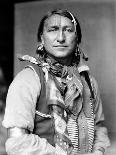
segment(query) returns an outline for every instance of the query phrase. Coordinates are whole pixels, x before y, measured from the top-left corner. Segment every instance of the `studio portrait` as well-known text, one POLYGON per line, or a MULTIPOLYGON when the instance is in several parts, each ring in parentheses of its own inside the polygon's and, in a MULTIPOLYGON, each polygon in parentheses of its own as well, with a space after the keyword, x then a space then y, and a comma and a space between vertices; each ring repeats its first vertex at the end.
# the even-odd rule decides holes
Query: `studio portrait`
POLYGON ((12 46, 9 50, 1 54, 0 83, 0 118, 0 155, 116 155, 116 121, 115 123, 116 115, 116 66, 115 62, 116 56, 116 10, 116 0, 93 0, 62 0, 20 1, 21 0, 13 2, 12 7, 12 29, 11 38, 12 46))

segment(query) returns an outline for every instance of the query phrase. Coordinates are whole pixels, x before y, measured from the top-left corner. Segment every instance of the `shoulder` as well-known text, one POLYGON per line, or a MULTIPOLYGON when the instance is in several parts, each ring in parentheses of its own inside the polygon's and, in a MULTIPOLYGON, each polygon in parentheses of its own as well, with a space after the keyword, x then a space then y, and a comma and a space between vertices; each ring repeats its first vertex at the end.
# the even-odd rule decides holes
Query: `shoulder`
POLYGON ((37 90, 39 86, 39 89, 41 84, 40 83, 40 79, 34 68, 32 66, 28 66, 30 67, 27 67, 20 71, 14 78, 10 86, 10 88, 15 88, 15 89, 19 87, 25 87, 23 86, 31 87, 35 87, 37 90))
POLYGON ((94 76, 90 75, 90 79, 93 91, 95 99, 98 97, 100 97, 100 92, 97 80, 96 79, 94 76))
POLYGON ((17 80, 22 81, 20 80, 24 81, 22 80, 26 81, 28 81, 32 82, 29 80, 34 80, 39 81, 39 77, 36 71, 33 67, 34 66, 28 66, 26 67, 22 70, 15 76, 14 80, 17 80))

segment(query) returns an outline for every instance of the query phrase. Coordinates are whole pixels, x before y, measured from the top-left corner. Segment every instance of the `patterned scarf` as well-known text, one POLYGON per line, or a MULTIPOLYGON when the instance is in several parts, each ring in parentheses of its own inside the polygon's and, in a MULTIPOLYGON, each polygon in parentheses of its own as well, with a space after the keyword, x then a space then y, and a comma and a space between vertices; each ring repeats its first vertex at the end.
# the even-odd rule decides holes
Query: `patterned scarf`
POLYGON ((47 58, 46 61, 47 63, 50 62, 48 73, 47 88, 47 99, 49 102, 48 104, 51 108, 52 114, 54 118, 56 135, 56 150, 62 155, 68 154, 68 153, 72 151, 72 154, 83 153, 91 152, 92 151, 92 147, 94 134, 94 118, 93 109, 91 101, 91 93, 86 81, 84 77, 80 77, 80 74, 78 70, 77 65, 76 63, 71 66, 63 66, 63 65, 53 61, 53 64, 51 60, 52 59, 47 58))

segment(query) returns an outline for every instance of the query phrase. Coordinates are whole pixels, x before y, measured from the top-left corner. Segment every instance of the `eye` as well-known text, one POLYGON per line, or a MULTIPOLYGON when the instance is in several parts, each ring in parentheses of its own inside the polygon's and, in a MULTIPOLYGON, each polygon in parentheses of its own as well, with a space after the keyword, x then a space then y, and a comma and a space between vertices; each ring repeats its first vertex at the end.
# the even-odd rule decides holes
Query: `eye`
POLYGON ((48 29, 48 33, 49 32, 55 31, 55 29, 48 29))
POLYGON ((74 31, 73 28, 66 28, 65 31, 69 32, 73 32, 74 31))
POLYGON ((50 27, 50 29, 49 27, 47 31, 49 32, 53 32, 58 30, 58 27, 50 27))

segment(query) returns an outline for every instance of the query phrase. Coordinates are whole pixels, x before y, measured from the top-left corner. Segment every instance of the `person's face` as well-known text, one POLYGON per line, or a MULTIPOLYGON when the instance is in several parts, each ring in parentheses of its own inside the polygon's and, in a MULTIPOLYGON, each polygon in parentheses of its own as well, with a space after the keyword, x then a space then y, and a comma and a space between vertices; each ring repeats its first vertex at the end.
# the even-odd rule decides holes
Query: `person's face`
POLYGON ((52 16, 48 18, 45 22, 42 37, 41 35, 41 39, 46 51, 51 55, 57 58, 65 58, 72 54, 76 45, 76 37, 75 28, 73 24, 69 18, 63 16, 57 15, 52 15, 52 16))

